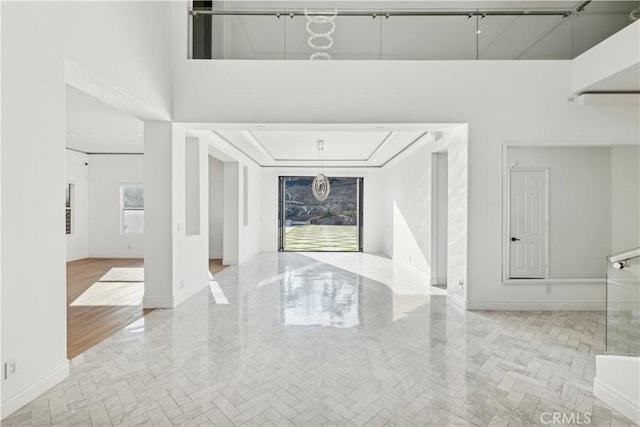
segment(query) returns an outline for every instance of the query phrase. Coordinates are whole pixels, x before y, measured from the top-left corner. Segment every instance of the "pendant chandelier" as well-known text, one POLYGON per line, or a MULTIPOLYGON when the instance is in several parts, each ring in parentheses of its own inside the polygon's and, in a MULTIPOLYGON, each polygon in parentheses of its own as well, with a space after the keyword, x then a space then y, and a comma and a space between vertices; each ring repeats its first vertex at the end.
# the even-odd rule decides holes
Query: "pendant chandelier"
POLYGON ((314 14, 305 9, 304 13, 307 20, 306 26, 306 30, 309 35, 307 40, 308 46, 316 51, 310 55, 310 60, 332 60, 331 55, 326 51, 333 46, 334 42, 332 35, 335 30, 335 19, 337 15, 337 9, 327 13, 321 14, 314 14))
POLYGON ((318 140, 317 143, 318 156, 318 160, 320 165, 320 172, 314 178, 312 184, 312 192, 315 199, 319 201, 323 201, 327 199, 329 195, 330 191, 330 183, 329 178, 322 173, 323 171, 322 169, 324 161, 324 140, 318 140))

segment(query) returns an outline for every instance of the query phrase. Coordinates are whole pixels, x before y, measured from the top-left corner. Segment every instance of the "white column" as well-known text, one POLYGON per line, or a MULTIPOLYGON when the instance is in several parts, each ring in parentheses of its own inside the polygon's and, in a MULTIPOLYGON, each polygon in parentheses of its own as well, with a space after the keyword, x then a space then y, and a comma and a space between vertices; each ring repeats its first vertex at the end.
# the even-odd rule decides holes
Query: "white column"
POLYGON ((224 219, 223 242, 223 265, 235 265, 239 263, 239 235, 240 213, 240 199, 239 195, 240 185, 240 169, 238 162, 224 162, 224 219))
POLYGON ((173 283, 172 216, 172 124, 167 122, 153 122, 149 121, 144 124, 144 175, 145 197, 145 285, 144 308, 170 308, 174 306, 173 291, 173 283))

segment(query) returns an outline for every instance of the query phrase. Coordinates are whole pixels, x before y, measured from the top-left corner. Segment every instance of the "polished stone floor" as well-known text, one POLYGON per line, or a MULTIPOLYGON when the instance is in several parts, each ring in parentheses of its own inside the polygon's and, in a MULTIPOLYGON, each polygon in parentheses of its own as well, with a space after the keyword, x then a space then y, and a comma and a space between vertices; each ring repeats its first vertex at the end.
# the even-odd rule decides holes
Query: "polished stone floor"
POLYGON ((239 267, 229 267, 214 277, 230 304, 216 304, 209 287, 174 310, 156 310, 73 360, 70 378, 3 421, 1 425, 217 425, 274 425, 459 426, 472 425, 511 426, 546 425, 550 413, 559 412, 576 417, 588 413, 593 426, 625 426, 631 423, 591 394, 596 355, 603 351, 604 313, 584 312, 466 312, 448 301, 440 290, 414 297, 393 294, 393 275, 383 284, 357 272, 360 265, 376 265, 357 261, 363 254, 324 254, 355 258, 347 270, 313 257, 295 253, 258 255, 239 267))

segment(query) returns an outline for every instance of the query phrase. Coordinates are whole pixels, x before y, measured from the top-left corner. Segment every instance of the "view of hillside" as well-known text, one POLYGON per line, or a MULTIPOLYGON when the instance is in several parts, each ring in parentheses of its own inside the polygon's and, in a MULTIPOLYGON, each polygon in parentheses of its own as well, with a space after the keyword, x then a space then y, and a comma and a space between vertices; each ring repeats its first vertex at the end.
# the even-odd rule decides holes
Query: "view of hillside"
POLYGON ((285 181, 285 202, 286 214, 285 218, 287 226, 307 224, 324 225, 357 225, 357 178, 330 178, 330 193, 327 199, 321 202, 314 198, 311 185, 314 177, 287 177, 285 181))

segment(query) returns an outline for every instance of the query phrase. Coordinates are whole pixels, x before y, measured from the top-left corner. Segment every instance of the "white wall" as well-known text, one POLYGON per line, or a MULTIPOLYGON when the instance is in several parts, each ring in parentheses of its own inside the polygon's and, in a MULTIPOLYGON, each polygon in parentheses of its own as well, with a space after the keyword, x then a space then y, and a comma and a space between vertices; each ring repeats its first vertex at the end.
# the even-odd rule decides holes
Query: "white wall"
POLYGON ((223 165, 223 196, 224 200, 223 215, 223 265, 235 265, 239 263, 240 232, 239 227, 240 221, 239 217, 240 213, 240 186, 239 182, 240 178, 239 165, 237 161, 226 161, 223 165))
POLYGON ((264 191, 262 179, 262 173, 259 167, 251 162, 241 162, 238 169, 239 179, 238 193, 239 197, 238 222, 240 228, 239 241, 239 262, 243 262, 259 252, 261 245, 261 192, 264 191), (245 226, 243 219, 244 213, 244 202, 245 198, 242 193, 245 186, 243 181, 244 177, 243 168, 246 167, 248 172, 248 181, 246 187, 248 191, 246 199, 248 203, 248 221, 245 226))
POLYGON ((611 188, 611 149, 607 147, 564 147, 558 148, 534 147, 510 147, 507 151, 507 167, 537 167, 549 169, 549 277, 555 279, 604 278, 605 270, 605 257, 611 252, 611 206, 609 205, 611 188))
POLYGON ((611 253, 615 253, 640 246, 640 147, 612 147, 611 152, 611 248, 611 253))
POLYGON ((144 184, 144 160, 142 155, 90 155, 88 160, 89 164, 89 257, 124 258, 139 258, 144 256, 144 234, 138 233, 122 233, 121 184, 144 184))
POLYGON ((3 2, 2 9, 2 185, 2 361, 17 359, 18 374, 2 383, 2 417, 6 416, 69 374, 66 356, 66 296, 65 277, 66 243, 62 205, 64 201, 65 161, 65 59, 69 60, 100 76, 101 82, 116 88, 116 92, 169 117, 171 109, 171 74, 169 52, 169 4, 160 2, 3 2), (37 273, 25 275, 25 271, 37 273))
POLYGON ((174 126, 169 123, 153 121, 144 121, 144 171, 145 193, 145 224, 144 247, 145 283, 145 293, 143 304, 145 308, 169 308, 174 306, 173 290, 174 286, 173 239, 173 231, 177 226, 173 219, 172 212, 172 147, 174 136, 174 126))
POLYGON ((447 229, 447 269, 446 273, 449 294, 465 300, 464 284, 467 279, 467 155, 466 126, 447 132, 444 138, 436 141, 430 136, 412 147, 382 169, 385 182, 383 209, 383 237, 382 242, 383 252, 396 261, 411 265, 419 270, 427 277, 432 277, 432 239, 434 239, 432 227, 433 201, 433 153, 447 151, 447 209, 448 214, 447 229))
MULTIPOLYGON (((432 186, 435 195, 432 205, 432 214, 434 211, 436 216, 435 225, 432 220, 432 226, 435 226, 435 246, 433 243, 431 248, 435 249, 436 274, 431 274, 433 281, 439 285, 447 284, 447 263, 448 241, 448 157, 446 153, 437 153, 432 159, 432 167, 435 160, 435 177, 435 187, 432 186)), ((434 259, 432 252, 432 260, 434 259)))
POLYGON ((223 227, 224 205, 224 175, 223 162, 209 155, 209 258, 214 259, 222 259, 223 253, 223 227))
POLYGON ((197 211, 195 215, 199 225, 197 232, 187 235, 186 220, 186 179, 187 175, 186 160, 186 151, 187 138, 184 128, 173 125, 174 131, 172 138, 171 173, 172 182, 171 189, 171 212, 174 225, 171 238, 172 256, 170 260, 165 260, 173 263, 173 306, 177 306, 209 284, 208 243, 209 239, 208 220, 208 148, 206 143, 196 138, 189 138, 190 142, 195 143, 196 151, 194 160, 198 163, 198 176, 193 178, 198 180, 198 190, 196 207, 197 211))
MULTIPOLYGON (((383 220, 381 214, 383 188, 379 169, 332 168, 324 172, 330 176, 347 177, 363 177, 363 251, 369 253, 377 253, 382 252, 381 236, 383 220)), ((261 199, 260 220, 260 242, 259 250, 269 252, 278 251, 278 194, 279 176, 314 176, 318 173, 316 168, 264 168, 259 183, 260 193, 255 195, 261 199)))
POLYGON ((66 182, 73 184, 72 207, 72 233, 66 236, 66 245, 67 261, 71 261, 80 259, 87 258, 89 253, 88 244, 89 228, 88 224, 89 214, 89 181, 88 155, 70 150, 66 150, 66 182))
POLYGON ((176 61, 174 85, 175 117, 179 121, 246 123, 290 122, 295 123, 469 123, 469 220, 468 307, 476 309, 486 308, 539 309, 562 308, 601 309, 605 294, 602 285, 553 285, 548 292, 545 286, 533 285, 509 286, 502 284, 502 148, 505 143, 548 143, 577 142, 592 144, 638 141, 640 137, 637 121, 640 111, 639 105, 585 107, 570 101, 571 61, 555 61, 333 61, 320 64, 306 61, 190 61, 176 61), (314 92, 313 102, 308 101, 309 81, 319 82, 333 90, 314 92), (203 93, 216 93, 215 97, 199 96, 203 93), (278 99, 278 108, 271 108, 274 99, 278 99))

